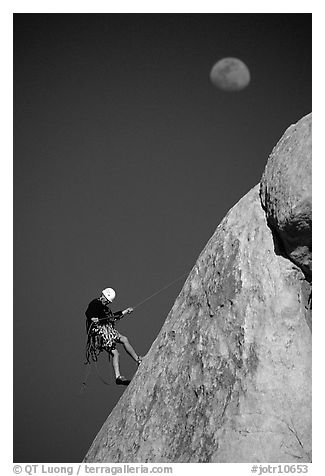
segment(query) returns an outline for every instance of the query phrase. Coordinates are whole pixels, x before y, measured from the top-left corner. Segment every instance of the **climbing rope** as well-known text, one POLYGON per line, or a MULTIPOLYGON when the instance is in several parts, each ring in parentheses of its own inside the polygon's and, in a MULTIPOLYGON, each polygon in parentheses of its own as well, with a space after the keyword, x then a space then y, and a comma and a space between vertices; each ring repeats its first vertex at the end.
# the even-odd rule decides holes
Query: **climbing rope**
MULTIPOLYGON (((84 376, 79 393, 79 395, 85 394, 87 383, 91 373, 92 367, 92 366, 90 362, 85 364, 88 366, 86 367, 84 376)), ((98 366, 97 361, 94 361, 94 362, 96 373, 99 379, 106 385, 111 385, 111 382, 107 381, 101 374, 98 368, 98 366)), ((111 376, 111 381, 112 379, 112 374, 111 376)))
POLYGON ((87 382, 89 378, 91 371, 91 365, 87 366, 85 370, 84 376, 79 393, 79 395, 81 395, 85 393, 87 382))
MULTIPOLYGON (((91 322, 87 333, 86 344, 86 360, 84 363, 86 367, 80 391, 79 392, 80 395, 85 392, 87 383, 90 376, 92 367, 91 365, 92 361, 95 365, 95 369, 98 377, 105 385, 110 385, 110 382, 107 382, 102 376, 99 371, 97 363, 99 352, 93 344, 92 340, 89 338, 92 328, 95 323, 91 322)), ((107 320, 106 319, 98 319, 101 320, 107 320)))
POLYGON ((103 378, 99 371, 97 362, 93 363, 95 364, 95 369, 98 377, 105 385, 109 385, 112 383, 110 382, 109 382, 103 378))
POLYGON ((135 309, 139 307, 166 289, 170 287, 170 286, 178 281, 185 276, 188 275, 188 272, 186 272, 174 280, 164 286, 154 293, 138 303, 132 308, 135 309))

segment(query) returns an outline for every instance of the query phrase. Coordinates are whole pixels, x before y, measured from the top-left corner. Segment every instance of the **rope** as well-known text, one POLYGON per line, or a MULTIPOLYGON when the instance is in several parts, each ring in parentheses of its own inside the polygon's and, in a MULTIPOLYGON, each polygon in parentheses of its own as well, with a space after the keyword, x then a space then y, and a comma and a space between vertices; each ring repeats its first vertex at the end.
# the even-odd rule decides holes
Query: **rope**
POLYGON ((185 276, 188 275, 188 272, 186 272, 171 282, 164 286, 154 293, 138 303, 132 308, 135 309, 139 307, 149 300, 163 291, 178 281, 185 276))
POLYGON ((112 383, 107 381, 102 377, 102 376, 99 371, 98 366, 96 361, 95 363, 95 367, 97 375, 99 378, 104 384, 109 386, 112 383))
MULTIPOLYGON (((83 395, 85 393, 88 380, 90 376, 92 368, 92 364, 89 362, 86 369, 79 393, 79 395, 83 395)), ((111 385, 111 382, 109 382, 102 377, 98 368, 97 361, 94 361, 96 373, 99 379, 106 385, 111 385)))
POLYGON ((79 395, 83 395, 85 393, 87 382, 89 378, 91 371, 91 365, 89 364, 90 365, 86 367, 83 380, 81 386, 81 387, 79 391, 79 395))

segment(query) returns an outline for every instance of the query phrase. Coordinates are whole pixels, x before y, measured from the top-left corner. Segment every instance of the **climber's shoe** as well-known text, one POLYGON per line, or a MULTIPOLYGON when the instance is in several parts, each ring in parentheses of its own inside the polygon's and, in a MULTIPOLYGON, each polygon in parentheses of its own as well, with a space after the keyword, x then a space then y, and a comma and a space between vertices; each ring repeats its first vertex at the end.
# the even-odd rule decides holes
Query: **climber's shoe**
POLYGON ((137 363, 138 367, 142 362, 143 358, 142 356, 138 356, 137 363))
POLYGON ((130 381, 130 380, 127 379, 123 376, 118 376, 116 379, 116 384, 119 385, 125 385, 125 386, 129 385, 130 381))

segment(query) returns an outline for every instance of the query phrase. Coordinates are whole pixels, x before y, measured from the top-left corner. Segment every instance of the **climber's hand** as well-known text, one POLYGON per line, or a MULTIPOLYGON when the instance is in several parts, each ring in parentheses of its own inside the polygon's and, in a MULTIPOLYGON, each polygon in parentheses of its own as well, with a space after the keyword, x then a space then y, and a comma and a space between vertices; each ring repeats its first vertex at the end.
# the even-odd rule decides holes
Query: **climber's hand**
POLYGON ((98 323, 99 319, 97 318, 91 318, 92 322, 97 323, 98 323))
POLYGON ((125 313, 129 314, 133 312, 133 308, 131 307, 130 307, 126 309, 125 312, 125 313))

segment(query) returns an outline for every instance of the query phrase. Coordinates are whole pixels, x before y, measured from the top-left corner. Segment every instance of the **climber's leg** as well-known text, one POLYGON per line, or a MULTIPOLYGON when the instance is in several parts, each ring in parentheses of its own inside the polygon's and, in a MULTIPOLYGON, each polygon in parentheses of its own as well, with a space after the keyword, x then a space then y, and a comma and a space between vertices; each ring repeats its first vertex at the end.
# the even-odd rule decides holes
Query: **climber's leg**
POLYGON ((122 344, 123 344, 124 348, 129 355, 138 363, 139 363, 139 357, 129 342, 127 337, 122 335, 120 335, 119 339, 116 341, 118 342, 122 344))
POLYGON ((116 379, 115 380, 117 385, 125 385, 125 386, 129 385, 130 381, 123 376, 120 375, 119 362, 119 353, 117 349, 112 349, 110 352, 113 357, 113 358, 112 362, 115 374, 116 379))
POLYGON ((114 350, 111 350, 112 359, 112 363, 116 379, 117 378, 120 376, 119 361, 119 353, 117 349, 112 349, 114 350))

